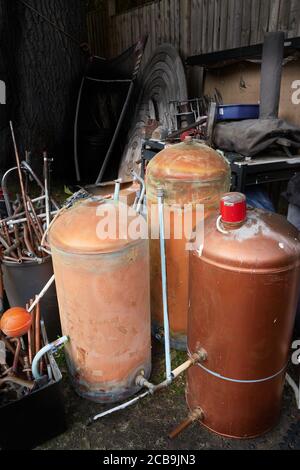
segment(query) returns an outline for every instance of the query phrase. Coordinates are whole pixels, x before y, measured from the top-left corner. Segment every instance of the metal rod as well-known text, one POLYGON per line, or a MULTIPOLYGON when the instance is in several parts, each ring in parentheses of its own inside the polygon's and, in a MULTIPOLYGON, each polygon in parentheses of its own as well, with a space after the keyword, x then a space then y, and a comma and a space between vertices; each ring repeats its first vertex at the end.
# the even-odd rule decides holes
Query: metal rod
POLYGON ((101 182, 103 177, 114 146, 118 136, 120 128, 123 123, 127 109, 128 104, 131 98, 134 88, 134 81, 131 81, 125 102, 124 102, 123 106, 114 134, 110 143, 110 145, 106 154, 101 168, 95 184, 97 184, 101 182))
MULTIPOLYGON (((9 219, 4 219, 7 220, 7 225, 12 226, 16 224, 18 224, 26 221, 26 218, 16 219, 11 218, 9 219)), ((43 214, 37 214, 37 217, 40 218, 44 218, 46 215, 46 213, 41 213, 43 214)), ((51 211, 51 215, 53 215, 57 214, 58 210, 53 210, 55 211, 51 211)), ((3 222, 2 220, 1 222, 3 222)))
POLYGON ((19 157, 13 126, 12 121, 10 121, 10 126, 13 143, 18 172, 21 190, 24 208, 26 216, 29 234, 30 239, 32 242, 33 238, 31 228, 29 214, 27 208, 26 200, 26 196, 24 187, 22 174, 19 157))
POLYGON ((35 307, 40 300, 45 294, 48 290, 52 284, 54 282, 55 278, 54 274, 53 274, 41 291, 36 297, 34 301, 30 307, 29 306, 28 312, 30 313, 35 307))
POLYGON ((48 228, 50 224, 50 213, 49 194, 49 176, 48 159, 47 154, 45 151, 43 154, 43 159, 44 163, 43 167, 44 177, 45 197, 45 202, 46 222, 46 227, 48 228))
POLYGON ((35 350, 36 352, 40 350, 40 309, 40 304, 41 303, 37 302, 35 312, 35 350))
POLYGON ((160 244, 161 266, 162 290, 163 306, 164 328, 164 337, 165 357, 166 377, 167 381, 172 381, 171 363, 170 342, 169 318, 168 311, 167 283, 166 259, 165 248, 165 240, 164 217, 164 192, 160 187, 157 191, 158 204, 159 220, 160 244))

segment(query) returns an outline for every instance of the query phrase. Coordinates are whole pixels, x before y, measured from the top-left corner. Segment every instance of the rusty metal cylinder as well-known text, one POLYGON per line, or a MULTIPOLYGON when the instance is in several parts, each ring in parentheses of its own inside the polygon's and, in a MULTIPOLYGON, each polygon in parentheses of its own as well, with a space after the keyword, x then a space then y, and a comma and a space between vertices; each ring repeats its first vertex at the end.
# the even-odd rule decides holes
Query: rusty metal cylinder
MULTIPOLYGON (((66 358, 71 379, 77 393, 83 397, 102 403, 119 401, 137 392, 139 388, 135 382, 137 375, 142 374, 148 379, 151 368, 150 286, 149 277, 149 253, 147 236, 135 238, 130 232, 130 225, 146 224, 144 219, 129 208, 128 217, 120 216, 121 205, 112 201, 99 203, 99 198, 91 198, 74 206, 61 215, 54 223, 50 231, 49 238, 52 254, 61 322, 63 334, 69 336, 70 341, 66 348, 66 358)), ((123 204, 122 210, 127 210, 123 204)))
POLYGON ((152 235, 158 233, 157 194, 158 189, 163 189, 166 230, 166 253, 167 275, 168 303, 171 346, 177 349, 186 350, 187 315, 188 307, 188 254, 187 245, 190 235, 184 228, 184 221, 189 210, 192 220, 192 226, 199 218, 208 216, 218 208, 220 197, 223 193, 229 190, 230 182, 230 168, 223 156, 206 145, 187 139, 185 142, 167 147, 156 155, 147 166, 146 179, 146 186, 148 222, 152 232, 150 239, 150 268, 152 329, 155 337, 162 337, 163 315, 159 240, 152 235), (177 232, 181 226, 182 236, 177 232), (204 212, 200 209, 204 206, 204 212))
POLYGON ((277 422, 280 414, 282 394, 299 290, 300 239, 298 231, 282 216, 257 209, 248 209, 245 221, 235 222, 236 218, 230 212, 231 201, 226 201, 228 219, 232 222, 226 223, 215 215, 205 222, 203 250, 190 251, 190 305, 188 317, 188 350, 191 355, 201 347, 207 351, 207 360, 189 368, 187 377, 186 400, 191 411, 201 406, 204 414, 202 424, 214 432, 228 437, 243 438, 255 437, 271 429, 277 422))

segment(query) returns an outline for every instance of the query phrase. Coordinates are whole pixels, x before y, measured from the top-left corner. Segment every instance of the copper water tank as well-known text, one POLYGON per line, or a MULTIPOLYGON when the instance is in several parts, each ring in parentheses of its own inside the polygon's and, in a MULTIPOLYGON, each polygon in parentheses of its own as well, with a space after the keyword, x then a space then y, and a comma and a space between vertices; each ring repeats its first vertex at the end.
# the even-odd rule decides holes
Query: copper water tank
POLYGON ((67 364, 73 384, 79 395, 98 402, 114 402, 125 398, 135 393, 138 389, 135 383, 136 376, 142 372, 146 378, 149 377, 151 366, 150 290, 149 279, 149 257, 147 237, 135 239, 128 230, 131 222, 142 224, 144 220, 131 209, 125 224, 119 223, 120 205, 113 202, 100 202, 94 197, 69 209, 54 222, 49 238, 51 247, 61 321, 63 334, 70 336, 70 342, 66 349, 67 364), (97 231, 101 223, 104 232, 106 221, 117 220, 111 235, 99 238, 97 231), (122 231, 118 230, 123 224, 122 231))
MULTIPOLYGON (((187 314, 188 306, 188 252, 185 247, 189 236, 177 239, 173 228, 180 223, 184 205, 191 204, 193 220, 196 218, 197 204, 204 204, 204 217, 206 217, 218 208, 220 197, 223 193, 229 190, 230 180, 230 170, 227 161, 218 153, 208 146, 188 139, 185 142, 167 147, 156 155, 147 166, 146 179, 146 186, 148 221, 154 232, 158 233, 157 198, 157 189, 161 187, 164 191, 165 212, 172 208, 170 220, 170 235, 166 242, 168 302, 171 342, 171 346, 178 349, 186 349, 187 314)), ((150 243, 150 270, 152 327, 156 336, 161 334, 163 319, 160 258, 159 240, 151 238, 150 243)))
POLYGON ((204 413, 203 424, 212 431, 228 437, 245 438, 257 436, 272 428, 278 420, 296 308, 299 288, 300 239, 298 231, 282 216, 257 209, 248 210, 246 215, 242 215, 243 194, 229 193, 223 200, 223 214, 221 219, 214 215, 205 222, 203 250, 190 251, 190 305, 188 319, 188 349, 190 354, 202 347, 208 354, 205 362, 191 367, 187 376, 186 397, 190 410, 200 407, 204 413), (237 219, 234 210, 235 205, 239 206, 237 219))

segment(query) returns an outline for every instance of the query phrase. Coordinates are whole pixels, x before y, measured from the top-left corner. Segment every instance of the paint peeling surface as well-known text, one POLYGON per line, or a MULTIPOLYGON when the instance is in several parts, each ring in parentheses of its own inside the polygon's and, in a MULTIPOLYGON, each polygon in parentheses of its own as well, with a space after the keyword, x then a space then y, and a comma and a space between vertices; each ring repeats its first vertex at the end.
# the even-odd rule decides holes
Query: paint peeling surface
MULTIPOLYGON (((64 333, 69 336, 70 341, 66 349, 67 363, 73 384, 78 394, 86 398, 100 402, 114 402, 134 394, 138 389, 135 384, 136 375, 143 370, 146 378, 150 376, 151 366, 150 296, 149 275, 149 257, 148 240, 112 240, 108 243, 104 240, 105 248, 109 247, 109 252, 103 252, 102 242, 94 237, 96 220, 84 218, 86 239, 93 241, 93 252, 98 248, 99 252, 78 253, 73 251, 74 247, 72 243, 68 250, 64 241, 63 249, 54 243, 59 239, 50 234, 50 238, 62 329, 64 333)), ((81 228, 80 224, 74 224, 72 230, 80 232, 81 228)), ((74 232, 69 238, 73 241, 78 239, 74 232)), ((63 224, 63 220, 59 226, 59 237, 63 224)))

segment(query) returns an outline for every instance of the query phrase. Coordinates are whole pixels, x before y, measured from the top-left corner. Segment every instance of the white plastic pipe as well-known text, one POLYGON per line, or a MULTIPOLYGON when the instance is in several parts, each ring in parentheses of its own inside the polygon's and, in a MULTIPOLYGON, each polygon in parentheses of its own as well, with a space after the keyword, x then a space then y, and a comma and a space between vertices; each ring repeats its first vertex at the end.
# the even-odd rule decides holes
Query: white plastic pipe
MULTIPOLYGON (((90 423, 95 421, 105 416, 120 410, 125 409, 150 394, 152 394, 170 385, 171 381, 167 379, 157 385, 152 384, 145 380, 143 385, 148 388, 148 390, 134 398, 115 407, 105 411, 97 415, 90 419, 90 423)), ((171 377, 172 375, 173 380, 179 375, 186 370, 195 363, 193 359, 189 359, 186 361, 171 372, 171 377)))
POLYGON ((33 310, 42 297, 43 297, 54 281, 55 278, 54 273, 52 276, 46 284, 41 291, 36 297, 34 301, 31 305, 28 310, 29 313, 33 310))
POLYGON ((41 378, 41 376, 38 369, 39 362, 42 357, 48 352, 53 349, 59 347, 59 346, 64 344, 68 341, 68 337, 67 336, 63 336, 58 339, 50 343, 49 343, 39 350, 35 356, 32 362, 32 374, 35 380, 37 380, 41 378))
POLYGON ((169 321, 168 310, 167 287, 166 257, 165 252, 165 240, 164 217, 163 190, 158 188, 157 195, 158 200, 159 222, 160 243, 161 265, 162 290, 163 304, 164 330, 165 363, 166 371, 166 377, 167 381, 171 382, 172 380, 171 362, 170 343, 169 321))
POLYGON ((131 400, 124 403, 115 407, 105 411, 97 415, 96 415, 92 418, 91 418, 90 422, 93 422, 105 416, 115 412, 126 408, 135 403, 139 400, 145 397, 150 394, 150 391, 149 390, 145 392, 132 399, 131 400))

